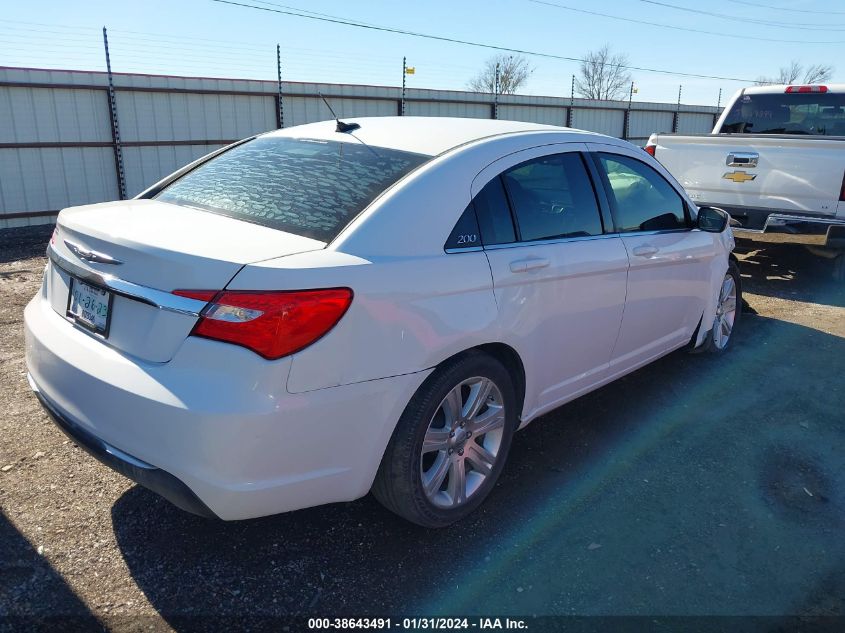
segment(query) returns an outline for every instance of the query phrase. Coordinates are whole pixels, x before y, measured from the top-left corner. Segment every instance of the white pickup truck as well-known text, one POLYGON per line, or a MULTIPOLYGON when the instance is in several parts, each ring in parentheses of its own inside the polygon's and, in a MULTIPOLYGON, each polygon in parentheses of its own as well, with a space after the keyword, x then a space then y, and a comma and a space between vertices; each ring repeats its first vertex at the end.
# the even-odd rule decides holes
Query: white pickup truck
POLYGON ((835 278, 845 282, 845 84, 797 86, 765 86, 742 89, 735 94, 709 135, 652 134, 645 149, 671 172, 698 205, 718 207, 730 212, 735 237, 765 242, 804 244, 815 253, 833 259, 835 278))

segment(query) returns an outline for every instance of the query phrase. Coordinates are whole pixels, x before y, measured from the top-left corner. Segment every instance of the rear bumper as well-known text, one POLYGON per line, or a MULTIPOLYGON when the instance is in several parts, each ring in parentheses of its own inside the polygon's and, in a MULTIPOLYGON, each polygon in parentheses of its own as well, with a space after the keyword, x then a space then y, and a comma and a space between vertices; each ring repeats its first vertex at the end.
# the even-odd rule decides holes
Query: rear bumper
POLYGON ((104 463, 188 510, 226 520, 245 519, 358 498, 368 492, 395 423, 428 371, 296 394, 285 390, 291 360, 268 361, 240 347, 192 337, 185 340, 169 363, 148 363, 115 350, 58 315, 41 293, 25 309, 26 361, 35 391, 63 431, 104 463))
POLYGON ((178 507, 191 513, 210 518, 218 518, 181 480, 166 472, 132 456, 109 444, 88 431, 61 412, 43 395, 29 373, 28 378, 34 393, 45 410, 60 429, 79 446, 102 463, 119 473, 165 498, 178 507))
MULTIPOLYGON (((749 217, 747 209, 734 209, 722 206, 735 220, 739 220, 740 225, 732 224, 732 231, 737 238, 751 240, 755 242, 793 244, 841 249, 845 248, 845 220, 841 219, 782 212, 767 213, 761 225, 760 221, 745 223, 744 219, 749 217)), ((711 206, 721 206, 715 203, 711 206)), ((758 218, 762 219, 758 213, 758 218)))

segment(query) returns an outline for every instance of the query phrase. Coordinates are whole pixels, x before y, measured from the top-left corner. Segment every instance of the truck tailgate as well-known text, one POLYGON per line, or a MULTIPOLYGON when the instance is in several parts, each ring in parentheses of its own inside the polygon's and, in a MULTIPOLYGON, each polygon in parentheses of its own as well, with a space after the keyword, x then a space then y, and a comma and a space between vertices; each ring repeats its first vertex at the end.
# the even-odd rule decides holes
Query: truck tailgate
POLYGON ((845 138, 768 135, 724 134, 694 136, 656 135, 655 157, 676 177, 695 202, 702 204, 761 208, 835 216, 845 171, 845 138))

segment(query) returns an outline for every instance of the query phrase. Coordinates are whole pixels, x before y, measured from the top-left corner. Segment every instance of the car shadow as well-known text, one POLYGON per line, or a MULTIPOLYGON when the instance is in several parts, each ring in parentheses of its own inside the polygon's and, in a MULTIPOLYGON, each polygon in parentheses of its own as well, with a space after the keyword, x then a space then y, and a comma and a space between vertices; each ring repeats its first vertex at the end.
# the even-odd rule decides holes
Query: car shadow
POLYGON ((833 280, 831 262, 827 259, 812 254, 803 247, 793 245, 775 244, 758 244, 738 239, 736 252, 740 257, 740 268, 743 280, 743 291, 755 294, 793 300, 823 304, 838 307, 845 307, 845 284, 833 280))
POLYGON ((132 576, 159 613, 175 628, 190 627, 193 618, 269 618, 290 616, 480 614, 775 614, 807 612, 806 604, 836 604, 817 579, 845 575, 845 472, 841 412, 845 407, 843 390, 829 390, 831 367, 842 367, 845 339, 802 326, 748 314, 725 356, 674 354, 552 412, 517 434, 504 474, 487 502, 469 518, 444 530, 426 530, 407 523, 381 508, 372 498, 231 524, 185 514, 137 485, 118 499, 111 510, 116 538, 132 576))
POLYGON ((93 615, 82 601, 43 555, 21 534, 0 509, 0 630, 28 630, 55 629, 103 631, 102 625, 93 615))

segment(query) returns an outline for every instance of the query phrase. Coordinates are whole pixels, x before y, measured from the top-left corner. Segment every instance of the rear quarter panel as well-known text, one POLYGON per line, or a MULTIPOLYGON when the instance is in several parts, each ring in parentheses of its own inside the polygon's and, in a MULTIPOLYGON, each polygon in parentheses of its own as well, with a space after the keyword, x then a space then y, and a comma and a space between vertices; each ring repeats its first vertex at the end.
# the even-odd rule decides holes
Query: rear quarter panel
POLYGON ((287 387, 289 392, 296 393, 416 372, 435 366, 443 360, 472 346, 496 340, 497 310, 492 290, 491 272, 484 253, 480 251, 448 254, 442 252, 428 257, 382 257, 366 259, 329 250, 287 257, 246 267, 228 287, 235 289, 300 289, 343 286, 354 289, 354 297, 350 308, 335 328, 313 345, 294 355, 287 387))

